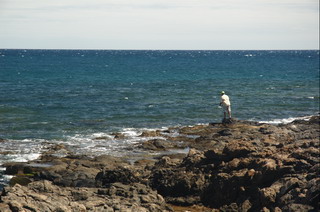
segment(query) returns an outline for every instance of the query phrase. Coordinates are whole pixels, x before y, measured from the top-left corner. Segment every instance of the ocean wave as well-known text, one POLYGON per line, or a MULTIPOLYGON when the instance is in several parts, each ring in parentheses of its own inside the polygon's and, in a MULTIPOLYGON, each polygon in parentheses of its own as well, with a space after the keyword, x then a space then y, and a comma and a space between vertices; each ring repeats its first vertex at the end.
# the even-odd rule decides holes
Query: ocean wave
MULTIPOLYGON (((146 136, 141 137, 141 133, 148 131, 156 131, 161 129, 140 128, 123 128, 122 130, 116 133, 107 133, 103 132, 88 134, 78 134, 71 136, 67 136, 66 140, 63 144, 67 146, 68 150, 74 154, 85 154, 89 156, 96 156, 100 155, 105 154, 116 156, 124 156, 134 154, 135 148, 134 150, 134 146, 138 144, 151 139, 160 138, 164 139, 164 137, 158 136, 154 137, 150 137, 146 136)), ((160 128, 163 130, 168 128, 160 128)))
POLYGON ((48 143, 46 140, 42 139, 25 139, 21 140, 5 140, 5 141, 1 143, 2 149, 1 151, 5 153, 6 154, 0 154, 0 165, 6 162, 26 162, 32 160, 34 160, 41 156, 41 153, 48 147, 48 143))
POLYGON ((17 154, 11 155, 12 159, 10 160, 13 162, 26 162, 38 159, 41 155, 41 153, 34 152, 34 153, 17 154))
POLYGON ((149 131, 164 130, 168 129, 164 127, 155 129, 147 128, 124 128, 117 133, 102 132, 86 133, 80 133, 72 135, 67 135, 60 140, 33 139, 13 140, 6 140, 1 143, 2 147, 0 157, 0 166, 7 162, 25 162, 35 160, 52 147, 56 145, 64 145, 65 149, 55 151, 54 156, 63 157, 69 154, 85 154, 89 156, 96 156, 106 154, 116 156, 122 156, 130 154, 135 151, 134 146, 142 142, 150 139, 159 138, 166 139, 160 136, 156 137, 140 136, 143 132, 149 131), (129 148, 133 151, 128 152, 129 148))
POLYGON ((296 120, 306 120, 306 121, 310 119, 313 116, 303 116, 301 117, 292 117, 280 119, 275 119, 267 121, 259 121, 259 123, 274 124, 287 124, 292 122, 296 120))
MULTIPOLYGON (((139 154, 144 151, 136 148, 138 144, 151 139, 166 139, 166 136, 176 137, 180 135, 178 131, 167 131, 170 127, 163 127, 161 128, 124 128, 120 129, 116 132, 87 132, 70 135, 66 135, 60 140, 33 139, 13 140, 6 140, 1 143, 2 147, 2 154, 0 154, 0 169, 2 164, 9 162, 26 162, 35 160, 41 156, 45 152, 50 150, 54 145, 63 145, 64 149, 54 151, 53 156, 62 157, 72 154, 79 155, 83 154, 94 157, 100 155, 125 156, 134 156, 135 154, 139 154), (163 133, 155 135, 152 133, 141 136, 144 132, 156 131, 159 130, 163 133)), ((301 117, 292 117, 280 119, 266 120, 258 121, 259 123, 276 124, 286 124, 298 119, 308 120, 313 116, 303 116, 301 117)), ((195 125, 206 125, 206 123, 199 123, 195 125)), ((174 127, 183 127, 181 126, 171 126, 174 127)), ((250 120, 254 122, 258 120, 250 120)))

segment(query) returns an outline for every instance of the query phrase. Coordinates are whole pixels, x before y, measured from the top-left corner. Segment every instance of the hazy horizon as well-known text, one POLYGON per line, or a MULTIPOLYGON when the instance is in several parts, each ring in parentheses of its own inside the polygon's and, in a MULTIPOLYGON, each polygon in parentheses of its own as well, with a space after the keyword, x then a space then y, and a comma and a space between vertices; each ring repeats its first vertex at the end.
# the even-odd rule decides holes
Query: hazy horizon
POLYGON ((308 50, 319 49, 319 2, 315 0, 263 0, 259 1, 249 0, 242 1, 230 0, 202 0, 198 1, 192 0, 187 1, 175 0, 137 0, 133 2, 126 0, 110 0, 106 2, 97 0, 60 0, 54 1, 44 0, 40 1, 30 0, 1 0, 0 5, 0 49, 72 49, 115 50, 308 50))

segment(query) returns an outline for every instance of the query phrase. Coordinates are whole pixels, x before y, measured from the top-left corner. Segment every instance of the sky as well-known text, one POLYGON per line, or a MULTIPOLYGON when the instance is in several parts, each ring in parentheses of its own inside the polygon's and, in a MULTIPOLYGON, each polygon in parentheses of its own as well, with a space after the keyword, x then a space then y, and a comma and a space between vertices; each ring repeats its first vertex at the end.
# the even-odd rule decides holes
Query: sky
POLYGON ((121 49, 184 50, 254 50, 271 49, 275 50, 298 49, 319 49, 319 0, 313 0, 166 0, 0 0, 0 48, 29 49, 121 49))

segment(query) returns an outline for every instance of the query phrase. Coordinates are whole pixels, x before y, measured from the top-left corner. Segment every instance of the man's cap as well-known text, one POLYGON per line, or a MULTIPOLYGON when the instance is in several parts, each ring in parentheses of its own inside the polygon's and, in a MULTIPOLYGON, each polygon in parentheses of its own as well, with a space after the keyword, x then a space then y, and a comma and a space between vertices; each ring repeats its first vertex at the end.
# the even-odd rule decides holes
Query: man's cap
POLYGON ((221 94, 225 94, 225 92, 223 91, 221 91, 221 94))

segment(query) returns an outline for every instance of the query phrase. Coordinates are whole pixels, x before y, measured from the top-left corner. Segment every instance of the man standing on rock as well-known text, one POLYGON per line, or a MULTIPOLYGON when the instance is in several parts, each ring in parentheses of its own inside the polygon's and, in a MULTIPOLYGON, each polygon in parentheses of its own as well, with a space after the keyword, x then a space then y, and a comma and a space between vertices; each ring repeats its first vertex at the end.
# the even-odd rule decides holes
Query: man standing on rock
POLYGON ((231 121, 231 104, 229 98, 225 93, 224 91, 221 91, 221 97, 220 106, 222 106, 224 113, 224 120, 226 120, 226 115, 228 112, 228 116, 231 121))

